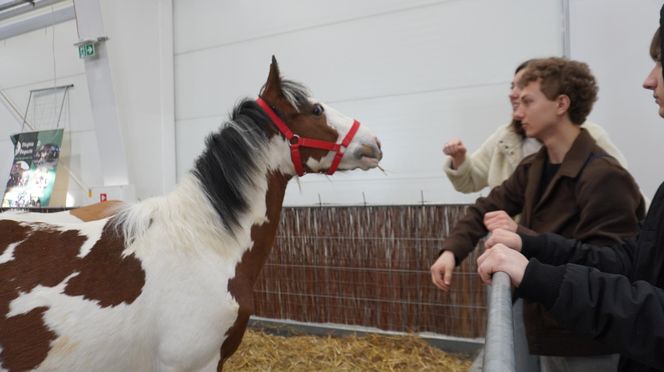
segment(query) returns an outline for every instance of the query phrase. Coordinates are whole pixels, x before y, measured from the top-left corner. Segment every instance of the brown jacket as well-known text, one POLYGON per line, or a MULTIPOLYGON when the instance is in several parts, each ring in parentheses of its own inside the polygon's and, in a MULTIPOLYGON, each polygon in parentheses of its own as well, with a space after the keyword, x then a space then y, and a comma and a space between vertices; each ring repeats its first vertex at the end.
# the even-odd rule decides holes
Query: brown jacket
MULTIPOLYGON (((512 216, 522 213, 520 232, 534 231, 539 233, 550 232, 596 245, 610 245, 638 232, 638 222, 644 217, 645 205, 638 187, 631 175, 601 149, 586 131, 582 130, 565 157, 558 171, 542 193, 538 189, 547 157, 546 148, 524 159, 512 175, 501 185, 493 189, 486 198, 479 198, 463 218, 459 221, 443 244, 443 250, 451 250, 459 263, 473 250, 479 240, 488 233, 483 223, 483 217, 486 212, 503 210, 512 216)), ((575 356, 607 354, 614 351, 588 338, 584 338, 558 326, 541 305, 525 303, 524 314, 530 351, 535 354, 546 355, 575 356)))

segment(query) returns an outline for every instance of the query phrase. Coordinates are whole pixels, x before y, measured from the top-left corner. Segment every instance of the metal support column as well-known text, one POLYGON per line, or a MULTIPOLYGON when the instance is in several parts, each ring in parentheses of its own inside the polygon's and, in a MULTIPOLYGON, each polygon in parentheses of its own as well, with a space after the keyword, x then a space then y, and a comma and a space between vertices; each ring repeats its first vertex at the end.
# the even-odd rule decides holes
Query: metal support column
POLYGON ((129 185, 128 165, 123 137, 119 119, 118 109, 113 87, 112 75, 106 46, 103 22, 99 0, 74 0, 79 40, 95 40, 96 57, 84 59, 88 87, 95 127, 101 163, 104 186, 116 186, 129 185))

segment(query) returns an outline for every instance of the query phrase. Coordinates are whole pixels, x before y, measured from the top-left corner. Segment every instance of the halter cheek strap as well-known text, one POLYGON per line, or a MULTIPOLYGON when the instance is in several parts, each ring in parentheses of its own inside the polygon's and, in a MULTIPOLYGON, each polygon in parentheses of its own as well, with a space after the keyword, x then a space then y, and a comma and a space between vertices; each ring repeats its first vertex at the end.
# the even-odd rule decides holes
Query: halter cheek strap
POLYGON ((357 132, 360 124, 356 119, 350 129, 340 144, 311 138, 302 137, 292 132, 285 123, 272 109, 266 101, 259 97, 256 102, 268 116, 272 122, 284 136, 289 141, 292 161, 298 176, 303 176, 305 172, 303 166, 300 153, 300 147, 313 148, 336 152, 334 158, 330 167, 326 173, 331 176, 337 169, 344 155, 344 152, 357 132))

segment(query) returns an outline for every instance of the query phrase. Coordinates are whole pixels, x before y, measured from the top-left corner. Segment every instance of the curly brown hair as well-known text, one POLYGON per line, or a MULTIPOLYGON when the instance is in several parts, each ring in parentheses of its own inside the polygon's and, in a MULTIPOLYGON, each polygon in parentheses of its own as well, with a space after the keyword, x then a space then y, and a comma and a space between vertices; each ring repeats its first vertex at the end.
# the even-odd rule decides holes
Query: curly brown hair
POLYGON ((598 87, 596 81, 587 64, 576 61, 558 57, 536 59, 528 63, 525 73, 518 83, 521 88, 535 81, 540 81, 541 90, 549 100, 554 100, 561 95, 566 95, 570 100, 570 105, 568 112, 570 122, 580 126, 586 119, 597 99, 598 87))

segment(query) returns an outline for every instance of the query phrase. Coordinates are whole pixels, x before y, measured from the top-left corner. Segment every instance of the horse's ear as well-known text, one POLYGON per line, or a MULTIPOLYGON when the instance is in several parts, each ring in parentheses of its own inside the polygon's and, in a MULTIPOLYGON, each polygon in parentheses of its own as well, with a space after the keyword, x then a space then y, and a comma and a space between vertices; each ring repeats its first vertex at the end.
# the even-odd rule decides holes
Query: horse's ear
POLYGON ((276 59, 273 54, 269 73, 268 78, 266 82, 261 91, 261 95, 267 98, 274 98, 278 97, 281 93, 281 79, 278 64, 276 59))

